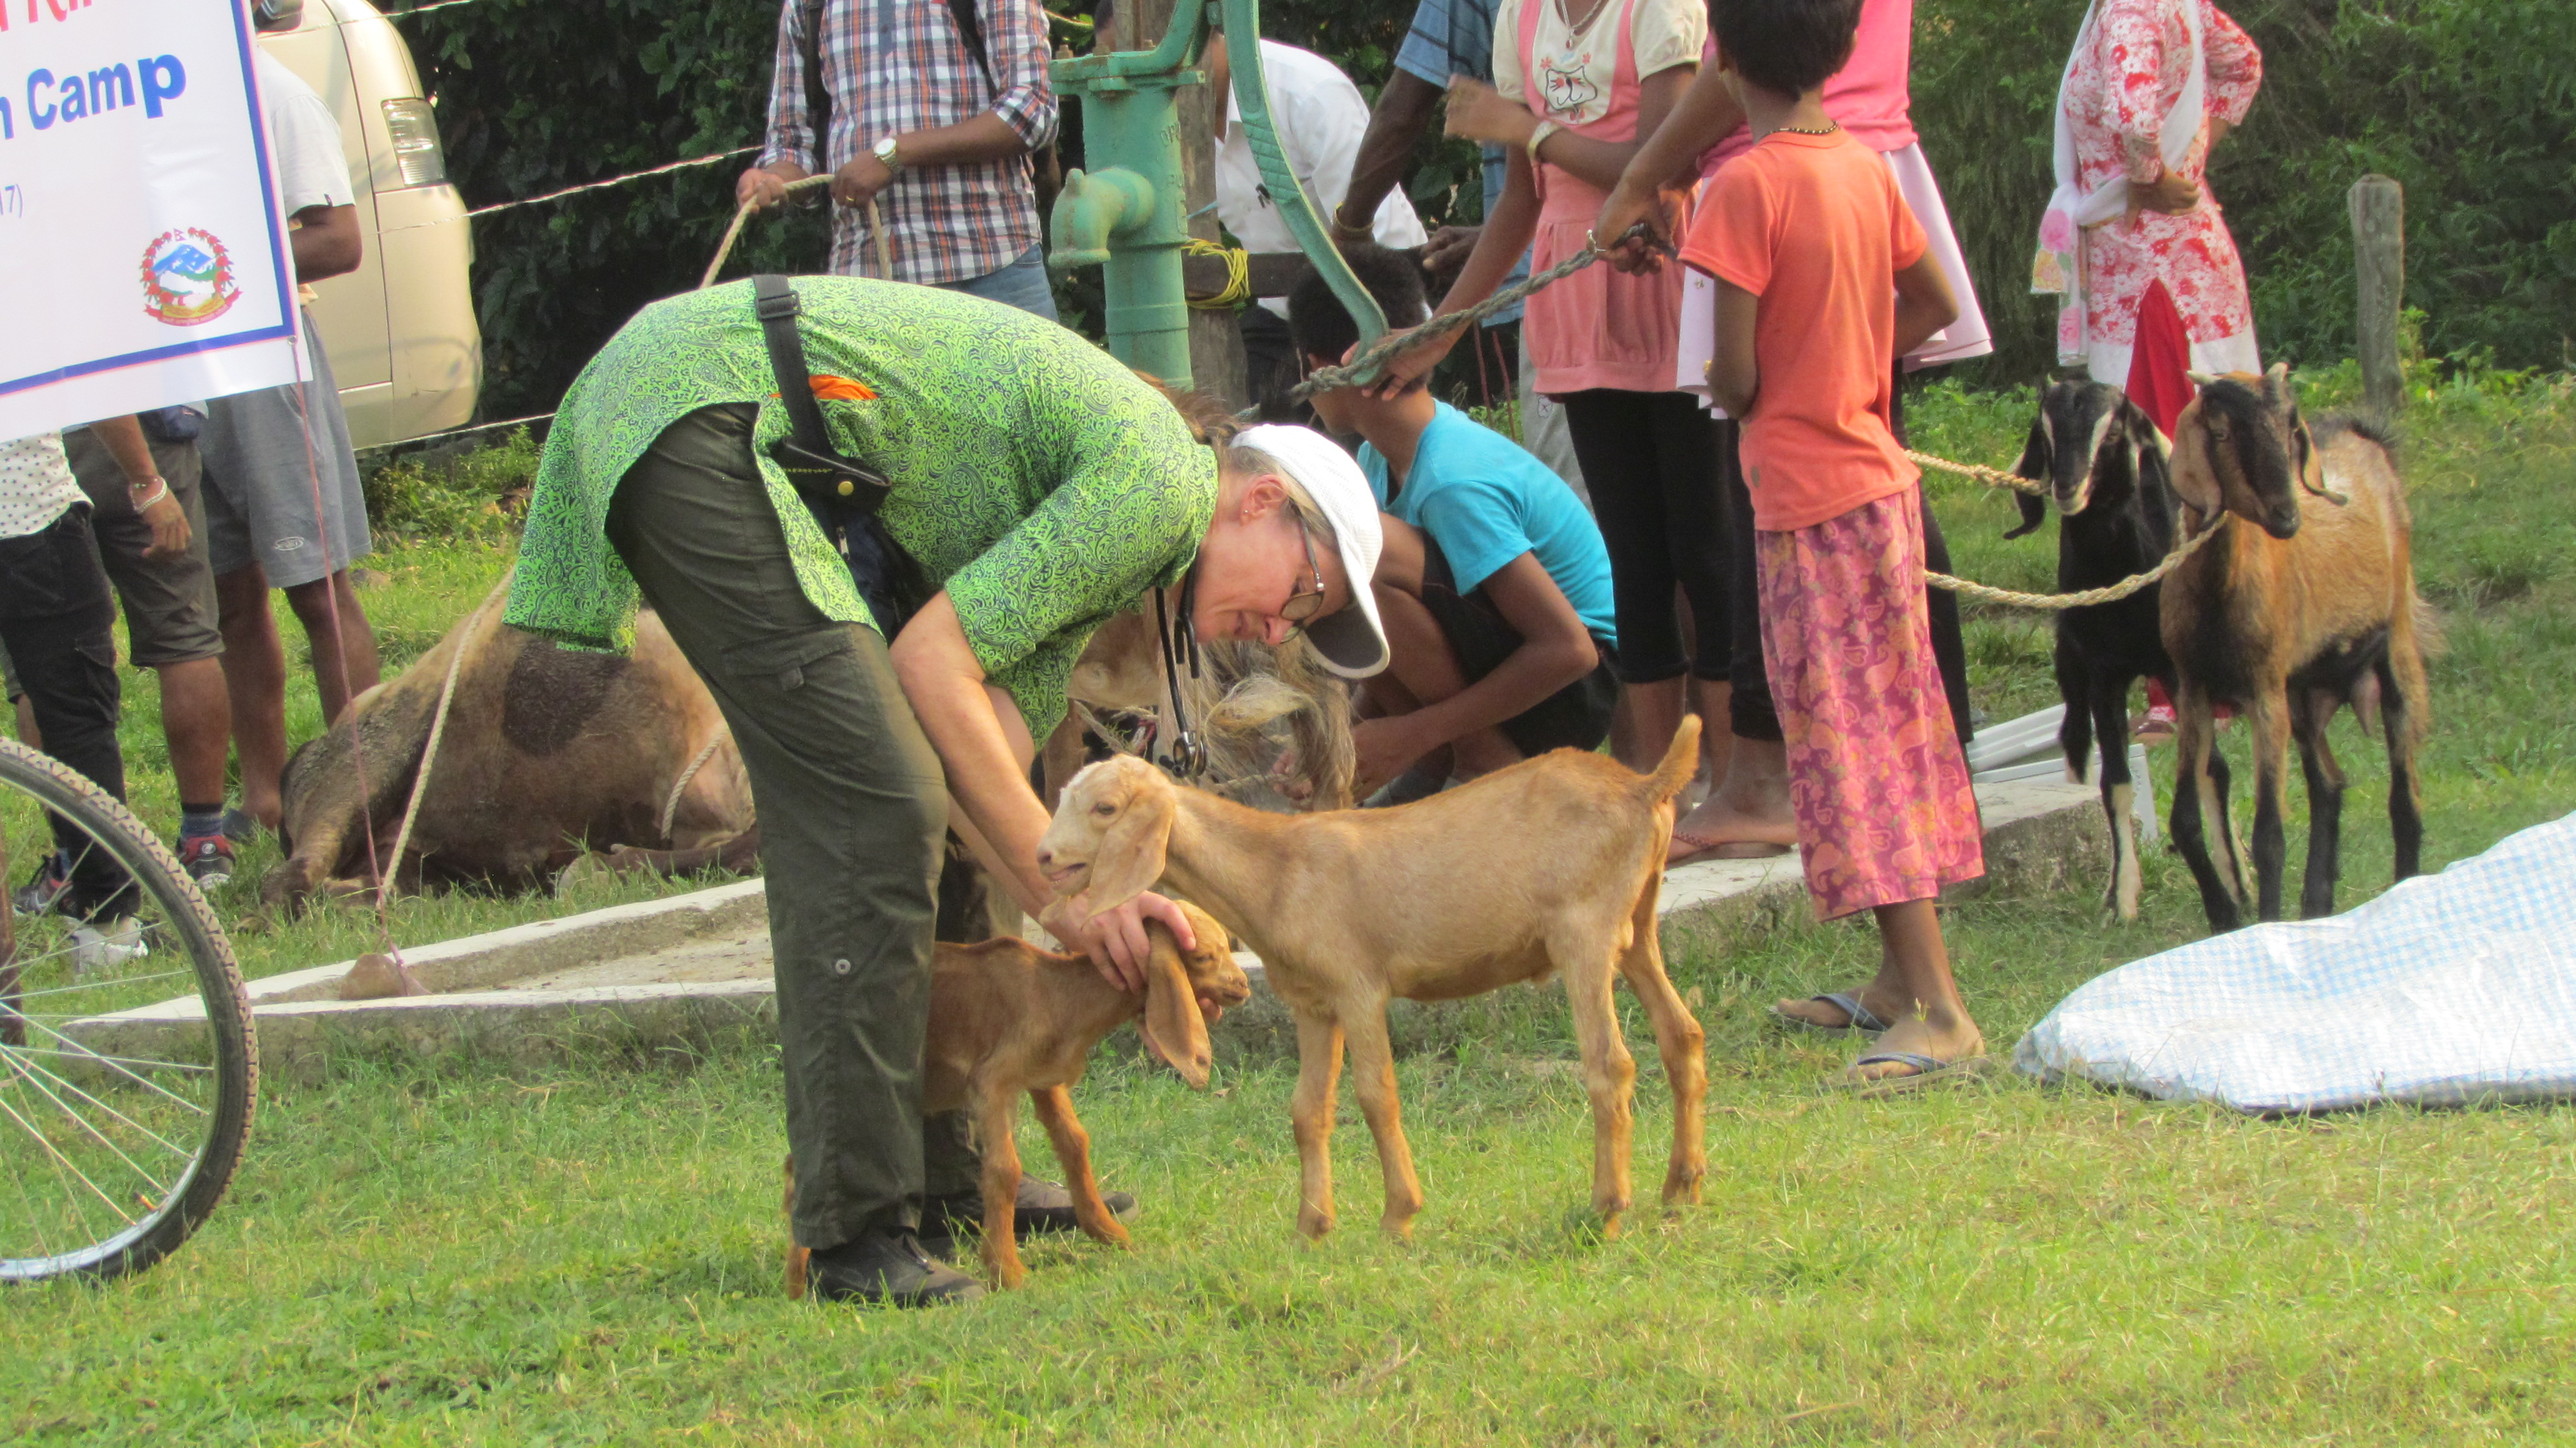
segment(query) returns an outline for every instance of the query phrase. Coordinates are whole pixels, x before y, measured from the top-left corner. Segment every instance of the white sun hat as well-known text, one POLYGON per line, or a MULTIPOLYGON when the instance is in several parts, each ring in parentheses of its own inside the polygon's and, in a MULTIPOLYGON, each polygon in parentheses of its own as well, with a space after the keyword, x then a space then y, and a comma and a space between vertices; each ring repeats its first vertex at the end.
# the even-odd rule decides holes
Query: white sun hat
POLYGON ((1302 629, 1330 671, 1345 678, 1369 677, 1388 665, 1389 653, 1371 586, 1382 542, 1379 509, 1368 480, 1350 454, 1321 434, 1304 426, 1269 424, 1244 429, 1233 437, 1231 445, 1257 451, 1274 460, 1312 499, 1332 529, 1351 592, 1351 604, 1331 614, 1309 620, 1302 629))

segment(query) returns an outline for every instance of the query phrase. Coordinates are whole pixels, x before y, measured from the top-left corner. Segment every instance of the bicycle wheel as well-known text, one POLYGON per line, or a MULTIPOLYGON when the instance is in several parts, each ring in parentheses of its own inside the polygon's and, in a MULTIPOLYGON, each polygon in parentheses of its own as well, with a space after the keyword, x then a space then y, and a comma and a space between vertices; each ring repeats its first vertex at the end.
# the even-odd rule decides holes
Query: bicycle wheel
POLYGON ((256 1087, 256 1047, 244 984, 214 913, 174 856, 123 806, 62 764, 15 741, 0 739, 0 874, 23 883, 0 914, 0 1282, 29 1282, 74 1274, 105 1278, 143 1270, 173 1251, 209 1216, 226 1190, 250 1131, 256 1087))

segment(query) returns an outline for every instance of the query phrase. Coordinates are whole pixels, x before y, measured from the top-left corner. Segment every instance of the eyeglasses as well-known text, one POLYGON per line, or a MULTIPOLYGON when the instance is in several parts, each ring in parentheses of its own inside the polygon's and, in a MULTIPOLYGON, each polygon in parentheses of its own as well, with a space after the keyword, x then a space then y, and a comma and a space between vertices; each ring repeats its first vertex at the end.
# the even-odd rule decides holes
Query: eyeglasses
POLYGON ((1313 586, 1312 591, 1294 590, 1279 607, 1278 616, 1290 622, 1292 636, 1321 612, 1325 599, 1325 588, 1312 545, 1312 535, 1300 522, 1298 528, 1313 586))

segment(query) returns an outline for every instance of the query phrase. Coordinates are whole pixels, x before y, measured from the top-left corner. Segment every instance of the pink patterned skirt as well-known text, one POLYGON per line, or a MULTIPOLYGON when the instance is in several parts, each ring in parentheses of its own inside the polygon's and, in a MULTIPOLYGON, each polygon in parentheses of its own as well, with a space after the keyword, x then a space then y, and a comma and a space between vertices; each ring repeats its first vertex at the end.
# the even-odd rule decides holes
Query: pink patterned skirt
POLYGON ((1820 919, 1937 896, 1944 885, 1983 874, 1979 814, 1931 648, 1926 607, 1919 489, 1908 488, 1811 527, 1755 535, 1765 660, 1783 734, 1806 879, 1820 919))

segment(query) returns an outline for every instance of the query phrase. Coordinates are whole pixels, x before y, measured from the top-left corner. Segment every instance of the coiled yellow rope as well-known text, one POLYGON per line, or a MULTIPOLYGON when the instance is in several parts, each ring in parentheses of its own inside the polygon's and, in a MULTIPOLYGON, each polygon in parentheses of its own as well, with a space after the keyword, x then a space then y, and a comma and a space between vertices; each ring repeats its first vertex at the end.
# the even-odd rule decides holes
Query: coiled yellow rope
POLYGON ((1210 296, 1187 298, 1187 306, 1200 310, 1234 310, 1251 298, 1248 252, 1240 248, 1231 248, 1193 236, 1184 244, 1184 256, 1217 256, 1225 259, 1228 272, 1227 285, 1219 292, 1210 296))

